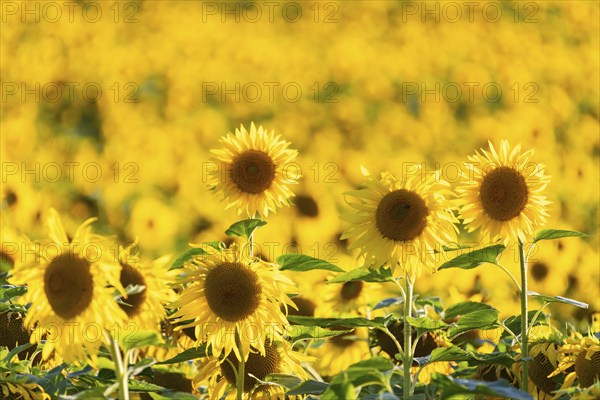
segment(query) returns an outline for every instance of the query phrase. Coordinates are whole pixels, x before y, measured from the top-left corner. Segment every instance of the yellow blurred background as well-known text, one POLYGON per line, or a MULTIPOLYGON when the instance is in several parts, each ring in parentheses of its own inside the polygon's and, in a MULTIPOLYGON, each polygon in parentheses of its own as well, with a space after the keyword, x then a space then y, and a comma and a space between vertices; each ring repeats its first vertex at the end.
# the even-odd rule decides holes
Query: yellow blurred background
MULTIPOLYGON (((362 183, 361 165, 376 173, 386 168, 399 174, 419 162, 429 169, 440 168, 450 182, 456 182, 456 169, 474 150, 503 138, 536 150, 536 158, 553 178, 547 194, 552 202, 550 228, 575 229, 591 234, 591 238, 543 242, 533 258, 531 290, 590 302, 592 311, 600 310, 598 243, 599 158, 600 154, 599 5, 598 1, 514 2, 307 1, 293 2, 108 1, 46 2, 2 1, 1 61, 2 101, 1 141, 2 175, 2 241, 23 234, 36 238, 43 236, 42 219, 50 206, 57 208, 71 229, 90 215, 99 217, 98 230, 117 235, 125 244, 137 238, 146 257, 180 252, 191 242, 225 239, 224 230, 238 219, 205 186, 209 150, 218 146, 218 137, 252 121, 282 134, 300 153, 297 167, 304 173, 294 206, 279 211, 257 235, 261 255, 271 259, 292 249, 342 264, 347 270, 358 266, 338 238, 342 228, 337 214, 344 203, 342 193, 362 183)), ((445 271, 421 277, 417 291, 456 301, 472 297, 489 301, 505 313, 518 313, 518 298, 505 275, 489 265, 470 271, 445 271)), ((590 312, 557 307, 553 310, 564 318, 587 319, 590 312)), ((516 272, 515 253, 508 250, 502 258, 516 272)))

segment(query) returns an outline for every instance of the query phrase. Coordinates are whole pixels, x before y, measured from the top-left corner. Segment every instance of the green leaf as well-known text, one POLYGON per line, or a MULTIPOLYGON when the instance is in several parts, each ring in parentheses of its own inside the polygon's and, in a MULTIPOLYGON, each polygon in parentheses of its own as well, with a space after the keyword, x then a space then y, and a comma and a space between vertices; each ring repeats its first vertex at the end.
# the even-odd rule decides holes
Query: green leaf
POLYGON ((467 361, 468 357, 466 351, 463 350, 456 346, 451 346, 447 347, 440 347, 433 350, 429 357, 427 361, 429 363, 443 361, 467 361))
POLYGON ((460 250, 471 248, 473 246, 466 245, 462 245, 458 243, 449 243, 447 244, 442 246, 442 249, 447 252, 451 251, 455 251, 460 250))
POLYGON ((505 246, 500 244, 490 246, 463 254, 460 255, 451 260, 446 262, 439 267, 439 270, 451 268, 472 269, 484 263, 490 263, 495 264, 499 255, 505 250, 505 246))
POLYGON ((415 305, 418 307, 425 308, 425 306, 432 306, 437 315, 438 314, 439 314, 443 311, 443 307, 442 302, 440 298, 435 296, 433 297, 417 297, 414 301, 415 305))
POLYGON ((550 240, 569 237, 589 237, 589 235, 585 233, 577 231, 566 230, 548 229, 544 229, 537 232, 537 233, 534 239, 534 243, 543 240, 550 240))
POLYGON ((294 388, 300 384, 302 380, 298 377, 294 375, 288 374, 282 374, 270 374, 265 377, 264 381, 267 382, 279 385, 288 389, 294 388))
POLYGON ((182 392, 178 392, 165 390, 159 393, 153 392, 148 393, 153 400, 168 400, 172 399, 181 400, 197 400, 200 398, 190 393, 182 392))
POLYGON ((344 333, 350 332, 352 329, 346 330, 333 330, 322 328, 318 326, 313 326, 291 325, 287 330, 287 335, 292 343, 300 340, 315 339, 321 339, 338 336, 344 333))
POLYGON ((293 323, 300 325, 312 327, 333 328, 351 329, 358 327, 368 327, 385 329, 385 318, 381 317, 378 317, 371 320, 359 317, 349 318, 318 318, 302 316, 288 316, 288 320, 293 323))
POLYGON ((462 396, 456 398, 463 398, 462 395, 476 395, 491 396, 521 400, 534 400, 530 395, 511 386, 509 382, 503 379, 492 382, 455 378, 437 373, 432 374, 432 381, 437 387, 440 397, 445 399, 455 396, 462 396))
POLYGON ((499 364, 509 367, 515 362, 511 355, 505 352, 487 353, 478 353, 466 351, 456 346, 435 348, 428 357, 422 357, 418 360, 420 364, 444 361, 454 361, 458 362, 465 361, 472 365, 478 365, 499 364))
MULTIPOLYGON (((517 336, 521 334, 521 314, 512 316, 505 319, 502 324, 513 332, 517 336)), ((536 320, 534 326, 543 325, 547 325, 548 323, 546 316, 541 312, 540 315, 536 320)), ((528 325, 532 327, 531 322, 537 311, 533 310, 528 312, 528 325)))
POLYGON ((497 310, 492 308, 490 309, 475 311, 464 315, 459 318, 455 326, 450 328, 447 334, 451 337, 457 336, 465 332, 475 329, 492 329, 498 326, 497 323, 499 314, 497 310))
POLYGON ((170 270, 182 268, 184 264, 195 256, 204 255, 208 254, 204 249, 200 248, 191 248, 185 252, 179 257, 175 260, 170 268, 170 270))
POLYGON ((409 316, 406 318, 410 325, 419 329, 419 331, 432 331, 449 326, 441 320, 434 320, 428 317, 421 317, 417 318, 409 316))
POLYGON ((123 340, 123 344, 125 348, 129 349, 138 348, 149 346, 162 344, 163 342, 162 338, 158 332, 154 331, 139 331, 134 333, 126 335, 123 340))
POLYGON ((532 291, 527 291, 528 296, 534 297, 539 300, 543 303, 551 303, 555 302, 572 305, 578 307, 586 309, 589 308, 589 304, 572 299, 561 296, 550 296, 542 295, 536 292, 532 291))
POLYGON ((373 269, 366 267, 361 267, 341 274, 329 280, 328 279, 328 283, 341 283, 350 281, 354 281, 358 280, 366 282, 381 282, 394 281, 391 269, 387 269, 383 268, 379 269, 373 269))
POLYGON ((10 363, 13 357, 14 357, 22 351, 30 348, 35 345, 32 343, 25 343, 14 348, 8 353, 5 359, 6 363, 10 363))
POLYGON ((156 363, 156 360, 153 358, 147 358, 137 362, 135 365, 129 366, 128 371, 129 369, 129 376, 136 376, 143 372, 145 369, 150 367, 156 363))
POLYGON ((398 305, 403 303, 404 299, 403 297, 394 297, 392 298, 388 298, 381 301, 376 305, 373 308, 373 310, 382 309, 380 308, 385 308, 398 305))
POLYGON ((242 237, 249 241, 251 236, 256 229, 267 224, 267 222, 263 220, 259 219, 248 219, 239 221, 231 225, 225 232, 226 235, 234 237, 242 237))
POLYGON ((338 272, 344 272, 341 268, 326 261, 301 254, 286 254, 278 257, 277 262, 280 266, 280 270, 300 271, 321 270, 326 270, 338 272))
POLYGON ((27 286, 4 285, 0 287, 0 298, 9 299, 20 296, 26 293, 27 291, 27 286))
POLYGON ((471 313, 477 311, 484 310, 493 309, 493 307, 483 303, 469 301, 465 301, 451 306, 444 312, 445 319, 453 319, 463 315, 471 313))
POLYGON ((386 382, 386 378, 385 373, 395 368, 390 360, 382 357, 374 357, 367 360, 361 361, 352 365, 342 372, 331 379, 331 384, 323 394, 322 399, 339 399, 341 394, 343 398, 355 398, 354 393, 354 388, 369 385, 385 386, 386 382))
POLYGON ((304 382, 292 389, 286 393, 288 396, 297 395, 320 395, 329 387, 329 383, 312 380, 309 380, 304 382))
POLYGON ((157 365, 172 364, 182 363, 183 362, 196 359, 205 357, 208 355, 206 351, 206 344, 203 344, 197 347, 188 349, 182 352, 176 356, 167 360, 157 363, 157 365))

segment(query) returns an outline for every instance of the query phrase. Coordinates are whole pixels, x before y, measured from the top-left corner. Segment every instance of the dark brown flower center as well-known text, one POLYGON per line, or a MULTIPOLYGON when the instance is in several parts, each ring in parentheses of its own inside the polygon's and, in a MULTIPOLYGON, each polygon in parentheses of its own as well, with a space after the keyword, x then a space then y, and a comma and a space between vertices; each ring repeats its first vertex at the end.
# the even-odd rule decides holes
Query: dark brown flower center
MULTIPOLYGON (((273 344, 265 344, 265 355, 263 356, 256 352, 250 353, 245 364, 245 371, 243 388, 244 392, 250 392, 258 381, 253 377, 250 374, 263 381, 267 375, 278 372, 280 367, 281 357, 275 345, 273 344)), ((226 380, 230 383, 235 386, 236 382, 235 376, 238 369, 239 361, 232 351, 225 360, 220 365, 221 371, 226 380)))
POLYGON ((486 214, 491 218, 497 221, 507 221, 520 215, 527 203, 528 199, 528 187, 522 174, 510 167, 503 166, 494 169, 485 175, 480 187, 480 197, 483 208, 486 214))
MULTIPOLYGON (((16 347, 30 342, 30 336, 23 324, 23 318, 18 313, 2 312, 0 315, 0 346, 6 346, 10 351, 16 347)), ((19 352, 19 358, 22 359, 29 357, 33 352, 35 348, 30 348, 19 352)))
POLYGON ((596 380, 600 380, 600 352, 595 352, 591 357, 591 359, 587 359, 586 356, 587 351, 583 350, 577 357, 575 364, 575 371, 581 388, 592 386, 596 380))
POLYGON ((383 236, 391 240, 403 242, 411 241, 418 237, 423 231, 427 224, 427 218, 429 211, 424 200, 418 194, 404 189, 400 189, 386 194, 381 200, 376 211, 376 227, 383 236))
MULTIPOLYGON (((345 348, 351 346, 356 342, 355 338, 356 332, 353 328, 352 330, 330 338, 329 341, 330 343, 339 348, 345 348)), ((333 330, 347 330, 347 327, 337 326, 339 327, 333 327, 329 329, 333 330)))
POLYGON ((232 165, 231 178, 233 181, 242 192, 253 194, 258 194, 263 192, 270 187, 275 178, 275 165, 269 155, 259 150, 246 150, 235 158, 232 165))
POLYGON ((558 384, 547 376, 555 370, 555 369, 546 355, 541 352, 539 352, 529 364, 530 376, 531 381, 541 390, 548 394, 550 394, 558 388, 558 384))
POLYGON ((316 202, 311 196, 303 195, 299 195, 295 197, 294 202, 298 211, 298 213, 302 216, 313 218, 317 217, 319 214, 318 204, 316 202))
POLYGON ((94 284, 92 275, 90 271, 91 265, 88 261, 72 253, 64 253, 54 258, 49 264, 46 269, 44 277, 44 288, 47 299, 53 310, 58 316, 66 320, 73 319, 85 311, 91 302, 93 297, 94 284))
POLYGON ((340 293, 343 300, 348 301, 353 300, 359 297, 362 291, 363 287, 363 281, 348 281, 343 284, 340 293))
POLYGON ((299 309, 297 310, 291 307, 288 307, 288 315, 297 316, 307 316, 311 317, 314 316, 316 305, 313 301, 303 296, 296 296, 291 299, 297 307, 299 309))
POLYGON ((536 262, 532 264, 531 269, 531 273, 534 280, 539 282, 544 280, 547 276, 549 272, 549 268, 548 267, 545 263, 541 262, 536 262))
MULTIPOLYGON (((433 333, 426 333, 420 337, 415 347, 414 357, 424 357, 432 353, 433 350, 439 347, 436 337, 433 333)), ((382 330, 375 330, 377 341, 381 349, 393 359, 394 359, 399 350, 395 342, 382 330)), ((401 345, 404 343, 404 326, 401 320, 394 323, 390 323, 388 326, 388 330, 401 345)), ((411 339, 414 341, 417 337, 417 332, 413 329, 411 329, 411 339)))
POLYGON ((208 304, 212 311, 219 317, 230 322, 235 322, 246 318, 252 314, 258 307, 260 303, 262 288, 257 274, 247 266, 241 263, 235 263, 225 262, 215 267, 207 274, 205 284, 205 293, 208 304))
POLYGON ((122 267, 120 275, 120 281, 123 287, 126 288, 130 285, 133 286, 145 286, 141 292, 133 294, 129 294, 127 298, 122 300, 125 304, 118 304, 125 312, 131 318, 138 314, 141 310, 146 298, 147 289, 145 280, 142 274, 135 268, 126 263, 122 263, 122 267))

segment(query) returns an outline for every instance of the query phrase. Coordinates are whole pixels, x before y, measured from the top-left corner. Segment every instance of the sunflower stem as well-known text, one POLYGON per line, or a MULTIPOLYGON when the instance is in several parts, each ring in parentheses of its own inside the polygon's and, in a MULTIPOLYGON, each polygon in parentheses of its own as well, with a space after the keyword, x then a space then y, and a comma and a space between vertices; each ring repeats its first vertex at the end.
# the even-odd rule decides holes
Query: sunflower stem
POLYGON ((239 349, 241 359, 238 365, 238 370, 236 386, 236 396, 237 400, 244 400, 244 392, 245 370, 245 359, 242 346, 240 344, 239 349))
POLYGON ((404 344, 403 348, 404 352, 403 367, 403 398, 408 399, 412 394, 411 370, 413 359, 413 355, 411 341, 412 340, 411 329, 408 319, 411 315, 412 307, 413 285, 409 278, 408 273, 405 273, 405 288, 404 311, 404 327, 403 331, 404 335, 404 344))
POLYGON ((105 331, 105 337, 111 357, 115 366, 115 374, 118 385, 119 400, 129 400, 128 380, 127 361, 129 353, 125 352, 125 358, 121 358, 121 351, 118 342, 111 335, 108 331, 105 331))
POLYGON ((521 349, 522 365, 521 390, 528 392, 528 362, 526 359, 528 356, 528 338, 529 334, 528 323, 528 288, 527 259, 525 255, 523 240, 519 239, 518 241, 520 265, 521 281, 520 299, 521 303, 521 349))

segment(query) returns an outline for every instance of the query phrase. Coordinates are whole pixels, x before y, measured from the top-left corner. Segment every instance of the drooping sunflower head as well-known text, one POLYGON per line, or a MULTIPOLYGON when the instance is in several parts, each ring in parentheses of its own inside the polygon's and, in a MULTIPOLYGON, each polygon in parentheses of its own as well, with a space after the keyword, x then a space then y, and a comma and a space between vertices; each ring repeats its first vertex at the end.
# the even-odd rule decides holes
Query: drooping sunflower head
POLYGON ((130 291, 120 301, 119 306, 127 315, 129 323, 134 323, 138 329, 148 330, 157 329, 166 316, 164 305, 173 301, 175 294, 170 285, 174 280, 176 271, 169 271, 168 263, 171 256, 164 256, 151 262, 141 262, 134 252, 137 247, 135 243, 129 247, 120 249, 119 260, 121 266, 120 281, 122 287, 130 291))
MULTIPOLYGON (((561 390, 574 387, 578 385, 581 388, 587 388, 597 383, 600 379, 600 340, 597 335, 590 333, 587 337, 575 331, 569 338, 565 339, 564 343, 558 350, 559 356, 558 365, 554 371, 548 376, 551 378, 562 373, 566 373, 561 390)), ((580 398, 585 398, 581 392, 580 398)))
POLYGON ((32 250, 36 252, 35 260, 15 267, 12 272, 11 282, 18 284, 28 284, 28 292, 18 300, 24 304, 31 303, 24 323, 29 329, 33 328, 32 341, 46 340, 43 350, 43 358, 46 359, 54 350, 67 362, 81 360, 88 356, 93 358, 102 343, 103 330, 120 322, 125 318, 125 314, 119 307, 113 296, 114 288, 122 290, 119 280, 120 266, 108 247, 107 239, 91 233, 92 218, 83 223, 69 240, 57 212, 52 208, 47 223, 50 240, 34 244, 32 250))
POLYGON ((261 126, 257 128, 252 122, 249 133, 242 125, 234 134, 229 133, 221 139, 222 148, 211 150, 214 156, 215 167, 210 173, 210 183, 220 195, 227 204, 227 208, 235 208, 239 215, 243 213, 250 217, 254 217, 256 213, 263 217, 267 217, 269 213, 274 213, 278 207, 288 204, 288 199, 294 195, 288 186, 296 183, 300 177, 299 170, 293 163, 298 151, 287 148, 289 143, 282 140, 280 135, 275 135, 274 131, 269 132, 261 126))
POLYGON ((276 265, 247 255, 240 247, 234 246, 224 251, 212 250, 207 254, 196 258, 186 265, 184 283, 188 285, 171 307, 180 308, 171 317, 181 322, 186 321, 176 329, 195 327, 195 335, 199 341, 206 341, 214 355, 228 354, 233 350, 237 358, 241 358, 236 341, 242 346, 244 357, 248 356, 251 346, 255 347, 260 353, 264 354, 263 344, 268 334, 275 338, 282 335, 289 324, 284 314, 288 305, 295 307, 286 293, 292 289, 293 282, 280 273, 276 265))
MULTIPOLYGON (((255 398, 286 399, 285 393, 280 387, 260 384, 259 380, 264 381, 268 374, 281 373, 293 374, 306 380, 307 376, 300 362, 312 361, 312 358, 293 351, 290 344, 285 341, 269 341, 264 343, 264 354, 253 347, 245 362, 244 371, 243 392, 250 394, 249 398, 255 398)), ((210 357, 201 367, 195 382, 207 382, 211 398, 218 399, 223 398, 227 385, 231 385, 232 389, 225 398, 234 398, 236 387, 236 377, 239 366, 239 359, 231 352, 228 356, 220 358, 210 357)))
POLYGON ((492 240, 499 238, 505 241, 520 239, 525 242, 527 236, 533 235, 534 227, 543 224, 548 216, 547 207, 550 203, 543 193, 550 179, 545 173, 544 165, 532 162, 533 149, 522 153, 520 145, 515 146, 511 151, 508 141, 502 140, 499 153, 489 142, 489 152, 483 149, 468 158, 461 185, 457 189, 461 196, 461 205, 460 216, 464 221, 469 232, 479 229, 484 238, 492 240))
POLYGON ((422 264, 430 269, 434 269, 441 246, 456 241, 457 230, 454 224, 456 220, 451 211, 451 204, 447 197, 450 193, 447 184, 438 173, 424 173, 420 167, 416 171, 400 180, 389 172, 382 173, 380 179, 369 178, 362 189, 347 192, 350 209, 343 212, 341 218, 350 224, 341 237, 351 239, 350 249, 358 248, 366 258, 368 263, 377 267, 388 264, 394 267, 399 264, 405 271, 413 275, 418 272, 417 265, 422 264))
POLYGON ((560 385, 556 378, 548 378, 558 366, 558 352, 559 344, 551 341, 542 341, 537 343, 532 344, 530 348, 530 356, 532 359, 529 363, 529 380, 534 384, 537 389, 542 391, 548 395, 559 389, 560 385))
MULTIPOLYGON (((437 348, 442 347, 446 347, 450 345, 444 338, 434 332, 429 332, 420 336, 415 345, 414 357, 424 357, 429 355, 437 348)), ((396 344, 383 330, 375 330, 375 337, 380 348, 384 352, 393 360, 397 362, 396 355, 400 352, 396 344)), ((399 320, 390 321, 387 326, 389 331, 400 344, 404 343, 404 326, 403 322, 399 320)), ((411 336, 413 343, 417 338, 417 331, 411 328, 411 336)), ((418 365, 415 361, 412 365, 416 366, 418 365)))
MULTIPOLYGON (((16 347, 30 342, 30 334, 23 324, 23 318, 21 314, 17 312, 4 311, 0 313, 0 346, 6 346, 10 351, 16 347)), ((23 350, 19 353, 19 358, 22 359, 29 358, 35 349, 36 347, 23 350)))

